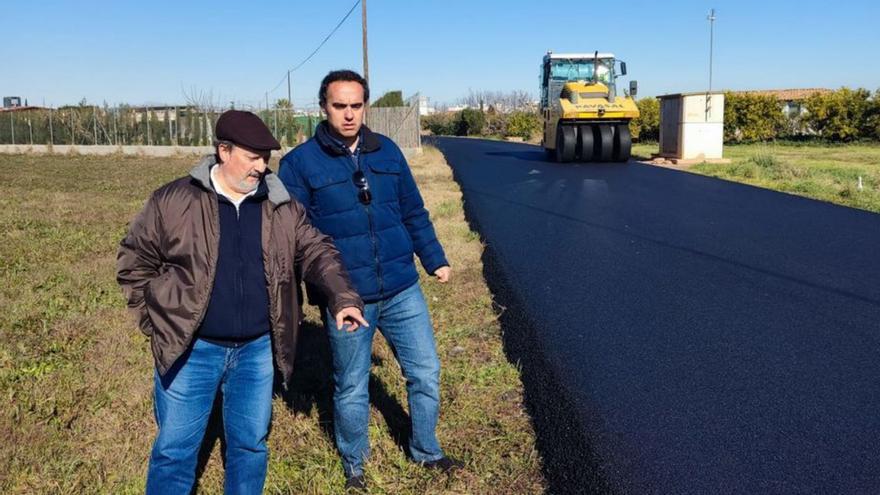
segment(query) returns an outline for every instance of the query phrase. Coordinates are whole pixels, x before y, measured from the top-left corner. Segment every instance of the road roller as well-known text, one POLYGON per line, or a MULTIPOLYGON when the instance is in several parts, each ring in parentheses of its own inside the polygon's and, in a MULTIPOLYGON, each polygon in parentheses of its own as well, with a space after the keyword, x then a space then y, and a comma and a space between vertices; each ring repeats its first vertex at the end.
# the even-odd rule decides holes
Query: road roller
POLYGON ((628 122, 640 115, 634 99, 637 93, 637 81, 630 81, 628 91, 624 89, 624 95, 618 95, 616 84, 618 77, 626 75, 626 63, 615 59, 614 54, 595 51, 591 53, 558 53, 549 52, 544 56, 541 71, 541 96, 540 107, 544 122, 542 145, 550 157, 559 162, 583 161, 588 162, 626 162, 630 159, 632 140, 628 122))

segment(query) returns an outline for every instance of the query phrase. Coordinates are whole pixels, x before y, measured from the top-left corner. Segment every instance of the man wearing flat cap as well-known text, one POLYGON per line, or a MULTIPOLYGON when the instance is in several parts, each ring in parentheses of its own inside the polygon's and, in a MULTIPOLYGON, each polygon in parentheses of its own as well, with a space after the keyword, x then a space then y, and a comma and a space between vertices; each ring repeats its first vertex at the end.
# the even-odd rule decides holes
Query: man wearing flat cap
POLYGON ((292 200, 282 183, 267 167, 270 152, 281 148, 262 121, 253 113, 231 110, 221 115, 216 124, 216 155, 204 158, 187 176, 162 186, 152 194, 120 244, 117 259, 117 279, 142 332, 149 336, 154 359, 155 412, 158 430, 149 463, 146 493, 189 493, 194 485, 197 457, 216 394, 222 391, 225 440, 225 493, 261 493, 267 469, 267 439, 271 413, 274 360, 286 385, 291 377, 300 317, 294 267, 327 297, 338 325, 351 331, 368 324, 362 317, 363 303, 353 288, 333 243, 309 224, 301 204, 292 200))

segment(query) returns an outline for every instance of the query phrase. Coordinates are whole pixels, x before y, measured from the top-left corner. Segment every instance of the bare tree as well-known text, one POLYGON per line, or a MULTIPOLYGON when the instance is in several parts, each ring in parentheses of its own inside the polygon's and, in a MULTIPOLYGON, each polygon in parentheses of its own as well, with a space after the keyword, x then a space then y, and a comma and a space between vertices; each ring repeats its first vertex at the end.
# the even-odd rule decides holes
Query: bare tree
POLYGON ((215 97, 212 90, 204 90, 191 86, 189 90, 182 88, 184 99, 190 109, 200 115, 202 121, 201 132, 202 136, 197 136, 201 142, 210 143, 212 136, 212 123, 209 114, 216 114, 223 108, 220 99, 215 97))
POLYGON ((500 91, 477 90, 469 89, 468 95, 460 99, 459 103, 467 106, 471 108, 477 108, 485 111, 491 109, 502 113, 506 113, 512 111, 525 110, 529 108, 533 99, 531 94, 523 90, 515 90, 507 93, 500 91))

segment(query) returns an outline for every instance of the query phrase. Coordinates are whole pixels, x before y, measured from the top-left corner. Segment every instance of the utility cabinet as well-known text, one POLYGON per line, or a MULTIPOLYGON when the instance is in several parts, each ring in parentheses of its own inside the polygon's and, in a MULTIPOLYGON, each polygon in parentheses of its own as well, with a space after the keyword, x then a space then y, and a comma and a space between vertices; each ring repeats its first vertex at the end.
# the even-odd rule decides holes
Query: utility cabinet
POLYGON ((722 159, 723 140, 724 94, 720 92, 710 93, 687 93, 663 95, 658 97, 660 105, 660 156, 665 158, 684 159, 722 159))

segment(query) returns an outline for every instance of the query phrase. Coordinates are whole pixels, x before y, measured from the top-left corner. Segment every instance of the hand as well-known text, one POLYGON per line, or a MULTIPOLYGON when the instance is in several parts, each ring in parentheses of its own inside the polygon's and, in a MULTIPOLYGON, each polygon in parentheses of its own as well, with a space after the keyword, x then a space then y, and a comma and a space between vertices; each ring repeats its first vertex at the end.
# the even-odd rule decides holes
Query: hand
POLYGON ((434 275, 440 283, 447 283, 451 276, 451 268, 448 266, 443 266, 434 271, 434 275))
POLYGON ((356 307, 345 307, 336 314, 336 325, 337 329, 352 332, 356 331, 360 326, 369 327, 368 322, 364 319, 360 309, 356 307))

